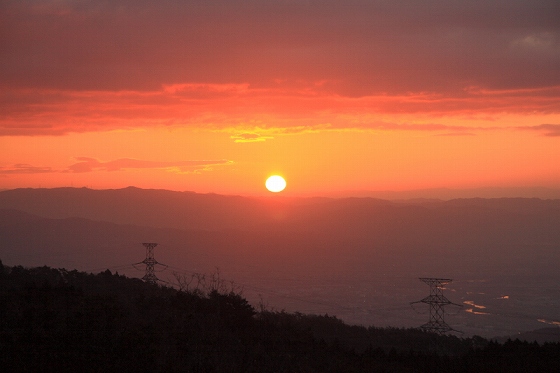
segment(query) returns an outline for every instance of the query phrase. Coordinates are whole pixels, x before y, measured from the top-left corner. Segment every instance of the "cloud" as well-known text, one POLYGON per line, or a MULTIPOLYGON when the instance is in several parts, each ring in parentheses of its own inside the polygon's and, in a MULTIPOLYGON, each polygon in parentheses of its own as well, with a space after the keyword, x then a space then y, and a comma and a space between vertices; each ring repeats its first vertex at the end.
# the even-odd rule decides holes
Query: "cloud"
POLYGON ((202 171, 211 171, 213 167, 230 165, 234 163, 232 160, 196 160, 167 162, 163 161, 154 161, 125 158, 104 162, 98 160, 94 158, 84 157, 76 157, 77 163, 71 165, 64 169, 57 169, 50 167, 42 167, 25 164, 16 164, 9 166, 0 167, 0 175, 44 174, 47 173, 84 173, 98 171, 105 171, 109 172, 144 169, 156 169, 179 173, 199 173, 202 171))
POLYGON ((544 136, 551 137, 560 137, 560 124, 542 124, 534 126, 516 127, 516 129, 528 131, 533 131, 542 133, 544 136))
POLYGON ((337 94, 352 96, 370 95, 381 92, 400 93, 412 91, 451 91, 469 84, 496 87, 559 85, 557 45, 559 4, 553 0, 471 1, 410 1, 400 2, 349 0, 344 2, 329 0, 319 2, 277 1, 214 1, 210 3, 196 0, 154 2, 123 0, 104 2, 93 0, 74 2, 51 0, 12 1, 3 1, 0 22, 3 26, 0 54, 0 80, 9 86, 88 90, 153 90, 164 84, 191 82, 204 83, 247 83, 253 86, 267 85, 274 80, 336 81, 337 94), (528 59, 525 49, 527 45, 550 51, 528 59))
POLYGON ((49 167, 38 167, 27 164, 15 164, 10 166, 0 167, 0 175, 11 175, 32 174, 37 174, 52 173, 57 171, 49 167))
POLYGON ((560 41, 556 35, 550 32, 542 32, 540 33, 534 33, 520 38, 512 42, 512 46, 525 49, 529 52, 534 53, 558 53, 560 50, 560 41))
MULTIPOLYGON (((442 1, 438 0, 397 2, 352 0, 327 0, 320 2, 286 1, 160 1, 156 2, 125 0, 106 1, 6 0, 0 4, 0 87, 0 136, 38 136, 161 126, 226 129, 235 134, 248 133, 238 123, 263 122, 282 131, 329 123, 333 129, 369 129, 371 121, 361 121, 362 117, 411 114, 459 116, 490 115, 501 113, 560 113, 560 22, 560 2, 553 0, 442 1)), ((233 141, 249 141, 242 137, 233 141)))
POLYGON ((452 131, 457 134, 462 133, 476 129, 472 127, 458 126, 452 126, 441 124, 434 123, 426 124, 416 124, 404 123, 402 124, 386 122, 378 122, 369 124, 369 128, 374 130, 407 131, 418 131, 439 132, 443 132, 452 131))
POLYGON ((103 162, 93 158, 81 157, 77 157, 78 162, 68 167, 67 172, 79 173, 97 171, 118 171, 136 169, 160 169, 173 172, 186 173, 198 172, 202 170, 211 170, 213 166, 220 166, 232 164, 234 161, 226 160, 196 160, 169 162, 141 160, 126 158, 103 162))
MULTIPOLYGON (((504 113, 510 113, 531 115, 537 112, 560 112, 560 86, 540 89, 493 90, 470 86, 454 97, 433 93, 411 93, 400 95, 383 94, 363 97, 343 97, 332 93, 323 85, 310 85, 286 86, 282 84, 264 89, 244 85, 220 84, 187 84, 168 86, 152 91, 66 91, 34 89, 23 89, 12 91, 9 100, 0 101, 0 136, 29 136, 60 135, 74 133, 155 127, 184 127, 214 130, 226 130, 234 136, 257 133, 262 136, 273 135, 272 130, 277 129, 276 134, 322 129, 331 130, 367 130, 379 128, 380 118, 391 117, 402 123, 401 116, 433 117, 498 116, 504 113)), ((411 130, 443 130, 444 124, 414 124, 407 118, 411 130)), ((239 138, 233 140, 250 140, 251 136, 239 138)), ((393 130, 401 130, 406 126, 395 126, 393 130)), ((476 131, 476 123, 471 130, 476 131)), ((382 125, 389 129, 391 125, 382 125)))
POLYGON ((234 139, 235 142, 263 142, 267 140, 268 139, 273 139, 273 137, 271 136, 262 136, 256 133, 241 133, 239 134, 230 136, 230 138, 234 139))

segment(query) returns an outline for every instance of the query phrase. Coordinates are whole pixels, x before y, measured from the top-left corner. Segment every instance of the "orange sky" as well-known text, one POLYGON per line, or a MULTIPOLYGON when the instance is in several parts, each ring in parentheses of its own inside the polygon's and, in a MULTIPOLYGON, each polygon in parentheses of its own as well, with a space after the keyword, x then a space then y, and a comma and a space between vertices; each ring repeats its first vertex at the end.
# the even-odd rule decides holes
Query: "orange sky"
POLYGON ((0 188, 66 186, 100 188, 138 187, 248 195, 265 194, 264 181, 272 172, 287 178, 286 195, 327 195, 340 192, 439 188, 534 187, 560 188, 560 2, 551 0, 465 1, 239 1, 159 1, 117 0, 109 1, 13 0, 0 3, 0 188))

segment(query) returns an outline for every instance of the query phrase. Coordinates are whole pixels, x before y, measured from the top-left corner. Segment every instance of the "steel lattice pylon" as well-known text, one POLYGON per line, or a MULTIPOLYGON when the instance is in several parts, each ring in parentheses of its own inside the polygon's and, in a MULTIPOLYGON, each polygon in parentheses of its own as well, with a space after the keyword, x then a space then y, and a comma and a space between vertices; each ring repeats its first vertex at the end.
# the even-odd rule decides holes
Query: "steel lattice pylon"
POLYGON ((132 265, 137 269, 136 265, 143 264, 146 266, 145 270, 145 274, 142 278, 144 281, 152 284, 156 284, 159 280, 155 274, 155 266, 158 265, 165 267, 164 269, 167 268, 167 265, 158 262, 154 257, 154 248, 159 244, 155 243, 142 243, 146 248, 146 258, 141 262, 132 265))
POLYGON ((421 278, 419 279, 430 286, 430 295, 419 301, 413 302, 410 304, 421 303, 429 304, 430 316, 429 322, 419 327, 424 330, 442 335, 451 331, 459 332, 452 328, 445 322, 444 315, 445 314, 444 307, 447 305, 453 305, 461 307, 463 306, 452 302, 443 295, 443 290, 444 286, 452 281, 451 279, 437 278, 421 278))
POLYGON ((140 263, 144 263, 146 266, 146 273, 142 279, 147 282, 153 284, 157 283, 158 279, 155 273, 154 266, 159 263, 154 259, 154 249, 157 245, 157 243, 142 243, 146 248, 146 258, 140 263))

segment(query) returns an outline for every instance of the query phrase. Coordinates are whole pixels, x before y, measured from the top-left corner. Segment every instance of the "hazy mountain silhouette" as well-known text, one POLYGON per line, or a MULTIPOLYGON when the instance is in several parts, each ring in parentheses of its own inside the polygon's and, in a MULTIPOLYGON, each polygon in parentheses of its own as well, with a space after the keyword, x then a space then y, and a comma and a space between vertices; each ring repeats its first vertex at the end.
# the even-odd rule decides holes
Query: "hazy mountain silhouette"
MULTIPOLYGON (((347 319, 366 324, 373 317, 343 308, 359 307, 366 301, 370 308, 384 301, 406 306, 408 302, 422 298, 428 289, 417 283, 417 277, 449 277, 458 280, 454 302, 467 300, 485 304, 487 313, 503 314, 507 308, 494 311, 491 307, 505 307, 505 301, 497 300, 502 295, 524 300, 507 303, 516 307, 512 312, 524 315, 522 320, 504 321, 510 324, 514 322, 526 330, 537 329, 539 318, 555 320, 552 310, 558 302, 551 290, 560 278, 556 267, 560 257, 560 201, 522 198, 464 199, 445 201, 418 200, 393 202, 368 198, 254 198, 131 188, 116 190, 60 189, 19 189, 0 192, 0 257, 6 264, 43 265, 89 270, 129 266, 131 276, 143 274, 130 267, 144 258, 142 241, 158 242, 157 260, 176 268, 192 271, 207 271, 219 266, 234 280, 306 299, 328 300, 341 306, 338 312, 347 313, 347 319), (541 290, 544 301, 531 301, 531 295, 541 290)), ((302 303, 276 297, 274 307, 300 307, 302 303)), ((375 323, 386 322, 395 325, 402 320, 392 314, 383 313, 383 322, 376 316, 375 323)), ((496 330, 480 331, 488 337, 510 334, 496 330)), ((468 323, 467 317, 478 317, 475 326, 482 316, 462 313, 463 322, 468 323)), ((409 325, 418 325, 420 321, 408 320, 409 325)), ((495 324, 498 316, 485 324, 495 324)))
POLYGON ((560 200, 548 200, 517 198, 485 199, 459 199, 442 202, 425 202, 398 203, 369 198, 328 199, 324 198, 256 198, 158 190, 144 190, 131 187, 117 190, 92 190, 84 188, 30 189, 19 189, 0 192, 0 208, 14 209, 49 218, 61 218, 78 217, 121 224, 184 229, 225 230, 236 229, 241 230, 274 229, 319 230, 326 234, 325 228, 342 227, 349 232, 395 229, 395 223, 400 228, 412 228, 413 232, 428 229, 432 233, 445 234, 446 229, 439 226, 498 229, 510 229, 511 233, 524 236, 532 230, 547 235, 560 213, 560 200))
POLYGON ((541 187, 481 187, 483 188, 463 189, 436 188, 399 191, 378 191, 364 190, 348 191, 332 194, 333 197, 341 197, 348 196, 378 198, 391 200, 434 199, 447 200, 461 198, 515 198, 519 197, 530 198, 553 199, 560 199, 560 189, 541 187))
POLYGON ((265 199, 130 188, 118 190, 61 189, 22 189, 0 192, 0 208, 17 210, 43 217, 57 219, 78 218, 148 227, 188 230, 227 231, 241 231, 272 235, 284 245, 284 250, 289 250, 291 239, 303 238, 309 250, 318 245, 337 250, 343 244, 346 254, 387 249, 426 252, 468 249, 472 253, 479 251, 490 254, 487 250, 491 246, 494 251, 507 249, 508 254, 522 250, 527 246, 554 246, 560 242, 560 229, 556 226, 560 220, 560 200, 549 200, 514 198, 494 199, 460 199, 443 202, 399 203, 367 198, 325 199, 298 199, 276 198, 265 199))

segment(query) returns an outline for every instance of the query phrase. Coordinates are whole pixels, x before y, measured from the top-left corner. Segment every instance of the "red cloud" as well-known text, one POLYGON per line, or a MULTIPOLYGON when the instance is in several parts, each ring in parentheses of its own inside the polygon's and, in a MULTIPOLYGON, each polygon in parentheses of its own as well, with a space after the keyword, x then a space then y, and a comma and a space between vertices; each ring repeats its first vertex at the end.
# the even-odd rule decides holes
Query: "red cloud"
MULTIPOLYGON (((526 90, 503 90, 495 91, 470 88, 455 96, 430 93, 395 95, 387 94, 354 98, 341 96, 328 92, 324 86, 311 85, 294 87, 283 84, 265 89, 241 85, 196 85, 182 84, 147 92, 125 91, 68 91, 24 89, 13 91, 11 95, 14 99, 0 102, 0 135, 6 136, 23 135, 60 135, 72 132, 81 132, 139 128, 158 126, 180 126, 213 129, 227 129, 235 133, 266 133, 256 128, 267 130, 266 134, 297 132, 316 129, 355 129, 364 130, 375 129, 398 130, 448 130, 445 123, 397 125, 379 122, 378 115, 418 114, 435 118, 446 116, 497 115, 505 112, 523 114, 532 114, 536 112, 560 112, 560 87, 526 90)), ((448 129, 457 132, 465 129, 453 127, 448 129)), ((251 140, 247 136, 235 140, 251 140)), ((464 130, 478 130, 474 127, 464 130)))
POLYGON ((253 132, 245 123, 256 122, 285 131, 328 124, 333 129, 366 129, 376 127, 367 118, 377 114, 473 115, 499 113, 560 113, 560 30, 558 1, 543 0, 504 2, 432 2, 425 4, 348 0, 327 0, 320 2, 275 1, 257 2, 216 1, 211 3, 192 0, 147 2, 129 0, 64 2, 52 0, 12 1, 3 1, 0 10, 0 86, 3 93, 0 104, 0 136, 29 135, 59 135, 67 133, 168 125, 229 129, 234 133, 253 132))

